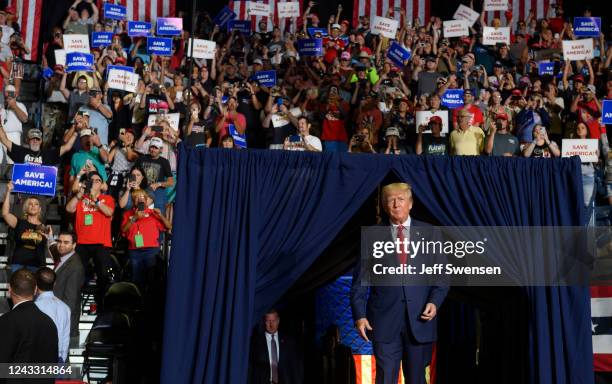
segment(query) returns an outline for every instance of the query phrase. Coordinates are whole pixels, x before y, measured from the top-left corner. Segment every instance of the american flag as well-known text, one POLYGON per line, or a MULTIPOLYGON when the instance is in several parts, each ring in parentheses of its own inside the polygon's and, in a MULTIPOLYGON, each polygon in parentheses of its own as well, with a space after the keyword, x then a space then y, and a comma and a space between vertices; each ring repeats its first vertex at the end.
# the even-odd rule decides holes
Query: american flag
MULTIPOLYGON (((353 357, 355 365, 356 377, 356 384, 374 384, 376 376, 376 361, 374 355, 364 354, 354 354, 353 357)), ((435 384, 436 347, 434 343, 434 347, 431 364, 426 367, 425 374, 427 384, 435 384)), ((397 383, 401 384, 405 383, 401 368, 400 366, 400 374, 397 383)))
MULTIPOLYGON (((228 6, 237 16, 235 20, 251 20, 251 31, 257 31, 258 23, 262 20, 267 22, 267 30, 271 31, 273 27, 278 25, 283 32, 286 29, 287 25, 279 25, 280 21, 276 7, 276 4, 280 2, 291 1, 298 1, 296 0, 268 0, 260 1, 266 4, 270 4, 270 11, 273 15, 272 18, 264 16, 249 16, 248 11, 248 1, 244 0, 230 0, 228 6)), ((285 20, 285 23, 289 24, 289 30, 293 32, 297 31, 298 20, 285 20)), ((301 5, 301 12, 303 12, 301 5)))
POLYGON ((591 288, 591 295, 592 339, 594 358, 594 367, 595 371, 612 371, 612 286, 595 286, 591 288))
MULTIPOLYGON (((374 16, 386 16, 389 9, 399 8, 405 10, 406 18, 412 23, 417 17, 422 25, 426 25, 431 17, 430 0, 354 0, 353 17, 353 22, 356 26, 359 16, 368 15, 371 21, 374 16)), ((514 14, 513 23, 516 23, 520 19, 526 19, 531 9, 536 9, 536 18, 543 18, 554 1, 548 0, 510 0, 510 8, 514 14)), ((494 18, 501 18, 503 25, 507 22, 504 11, 485 12, 485 20, 489 23, 494 18)), ((392 18, 399 20, 401 26, 405 21, 399 12, 393 12, 392 18)))
POLYGON ((15 11, 17 22, 21 30, 21 35, 26 46, 30 49, 31 53, 23 57, 27 60, 31 60, 36 61, 38 56, 38 49, 40 29, 40 24, 43 0, 8 0, 8 7, 15 11))
MULTIPOLYGON (((127 8, 127 20, 138 21, 154 21, 159 17, 164 17, 175 16, 176 8, 176 0, 121 0, 117 3, 128 7, 127 8)), ((98 0, 97 3, 100 10, 100 17, 103 17, 103 0, 98 0)), ((110 2, 115 3, 115 0, 110 2)))

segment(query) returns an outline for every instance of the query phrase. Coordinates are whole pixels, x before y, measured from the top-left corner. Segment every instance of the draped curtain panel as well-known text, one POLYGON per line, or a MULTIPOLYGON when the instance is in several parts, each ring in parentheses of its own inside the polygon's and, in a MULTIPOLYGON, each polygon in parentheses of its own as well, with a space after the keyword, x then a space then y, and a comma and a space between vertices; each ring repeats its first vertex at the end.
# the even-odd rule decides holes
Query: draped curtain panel
MULTIPOLYGON (((219 149, 193 149, 182 146, 180 151, 177 199, 175 210, 173 243, 170 264, 164 334, 162 383, 246 383, 250 329, 255 321, 290 288, 332 241, 390 171, 413 186, 415 197, 425 205, 437 221, 444 225, 495 225, 499 226, 580 225, 582 193, 579 159, 521 159, 470 157, 443 158, 327 153, 312 154, 283 151, 235 151, 219 149)), ((531 312, 529 330, 530 343, 531 379, 533 383, 591 383, 593 379, 589 297, 587 288, 526 287, 531 312)), ((518 253, 516 259, 499 261, 512 266, 521 261, 518 253)))

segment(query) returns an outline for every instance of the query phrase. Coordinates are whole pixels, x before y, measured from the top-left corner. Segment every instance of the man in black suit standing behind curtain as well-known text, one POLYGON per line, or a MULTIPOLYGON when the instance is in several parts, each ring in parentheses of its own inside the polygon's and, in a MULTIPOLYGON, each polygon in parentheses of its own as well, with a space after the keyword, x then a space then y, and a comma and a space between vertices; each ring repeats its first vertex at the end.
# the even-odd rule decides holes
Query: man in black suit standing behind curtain
MULTIPOLYGON (((2 337, 0 344, 0 363, 29 363, 38 364, 42 363, 53 364, 58 363, 58 332, 51 318, 38 309, 33 301, 36 290, 36 279, 33 273, 25 269, 19 269, 10 277, 9 294, 13 302, 13 309, 0 317, 0 330, 2 337)), ((37 379, 36 383, 54 383, 55 379, 37 379)))
POLYGON ((303 371, 302 360, 297 350, 296 344, 293 338, 285 334, 280 335, 278 329, 280 318, 276 310, 272 309, 264 315, 265 329, 264 333, 258 332, 254 335, 251 343, 249 373, 249 384, 299 384, 303 382, 303 371))

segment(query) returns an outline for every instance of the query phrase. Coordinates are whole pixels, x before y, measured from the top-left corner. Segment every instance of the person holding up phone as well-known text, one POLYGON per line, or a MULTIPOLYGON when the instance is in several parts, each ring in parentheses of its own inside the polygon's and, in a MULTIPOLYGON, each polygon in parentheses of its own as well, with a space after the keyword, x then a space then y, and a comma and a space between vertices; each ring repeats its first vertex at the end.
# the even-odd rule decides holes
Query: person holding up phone
POLYGON ((161 233, 171 229, 171 222, 156 208, 151 208, 153 204, 153 198, 145 191, 141 189, 136 189, 131 192, 132 200, 136 206, 124 213, 121 228, 123 234, 129 242, 128 251, 132 269, 132 279, 146 295, 148 288, 153 281, 155 268, 160 250, 159 238, 161 233))
MULTIPOLYGON (((10 141, 19 145, 21 144, 21 140, 23 129, 23 123, 28 122, 28 115, 27 110, 24 104, 17 101, 16 96, 15 87, 12 85, 6 85, 4 92, 5 101, 0 111, 0 121, 10 141)), ((0 149, 0 163, 3 163, 5 155, 6 149, 2 146, 0 149)), ((7 163, 12 164, 12 160, 7 158, 7 163)))
POLYGON ((302 116, 297 119, 298 125, 298 134, 289 136, 285 139, 284 146, 284 150, 322 152, 322 144, 319 138, 310 134, 311 124, 306 116, 302 116))

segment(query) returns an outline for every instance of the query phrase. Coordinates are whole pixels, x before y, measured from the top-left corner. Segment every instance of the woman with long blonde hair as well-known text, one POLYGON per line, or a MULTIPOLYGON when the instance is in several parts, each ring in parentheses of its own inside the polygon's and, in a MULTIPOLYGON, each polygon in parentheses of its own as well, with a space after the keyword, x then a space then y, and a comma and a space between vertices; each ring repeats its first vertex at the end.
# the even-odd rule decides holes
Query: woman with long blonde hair
POLYGON ((15 247, 12 255, 10 259, 11 269, 12 273, 22 268, 26 268, 34 272, 40 267, 45 265, 47 239, 51 234, 50 227, 46 227, 42 221, 42 210, 40 202, 36 197, 30 197, 26 198, 22 205, 23 218, 19 218, 10 211, 10 194, 14 187, 11 181, 7 186, 7 190, 2 207, 2 216, 8 226, 14 230, 15 247))

